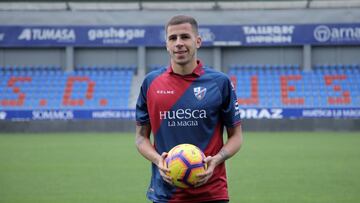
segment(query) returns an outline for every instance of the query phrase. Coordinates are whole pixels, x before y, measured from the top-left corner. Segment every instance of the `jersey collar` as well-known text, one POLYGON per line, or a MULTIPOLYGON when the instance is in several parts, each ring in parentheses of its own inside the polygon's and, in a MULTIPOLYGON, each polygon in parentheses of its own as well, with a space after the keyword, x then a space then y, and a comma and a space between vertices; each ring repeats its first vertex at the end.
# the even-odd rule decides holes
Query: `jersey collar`
POLYGON ((193 76, 196 77, 200 77, 204 72, 203 66, 201 61, 199 60, 197 60, 197 65, 196 67, 191 74, 185 75, 180 75, 174 72, 173 71, 172 66, 170 65, 167 70, 168 73, 171 74, 177 75, 185 77, 189 77, 193 76))

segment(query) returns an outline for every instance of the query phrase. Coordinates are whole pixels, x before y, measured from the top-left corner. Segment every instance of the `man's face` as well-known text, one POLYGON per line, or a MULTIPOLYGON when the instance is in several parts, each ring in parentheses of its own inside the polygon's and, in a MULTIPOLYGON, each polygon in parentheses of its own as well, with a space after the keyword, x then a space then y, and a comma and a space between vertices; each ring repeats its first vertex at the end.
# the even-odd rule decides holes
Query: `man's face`
POLYGON ((201 39, 194 31, 190 23, 186 23, 182 24, 176 25, 171 25, 167 27, 166 46, 168 51, 171 57, 172 61, 176 64, 183 66, 191 63, 196 62, 196 50, 200 47, 201 43, 201 39))

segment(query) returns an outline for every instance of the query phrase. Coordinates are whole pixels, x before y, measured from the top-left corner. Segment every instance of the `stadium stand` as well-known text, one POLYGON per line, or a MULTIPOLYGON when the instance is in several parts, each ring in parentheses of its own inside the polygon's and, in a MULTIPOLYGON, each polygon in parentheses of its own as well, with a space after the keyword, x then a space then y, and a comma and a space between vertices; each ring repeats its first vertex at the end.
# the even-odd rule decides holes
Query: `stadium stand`
POLYGON ((327 65, 325 64, 317 65, 310 71, 303 71, 297 64, 277 65, 265 64, 267 65, 235 65, 230 67, 228 73, 236 87, 237 94, 239 98, 239 105, 251 107, 279 108, 292 107, 299 107, 303 108, 310 107, 320 108, 335 107, 356 107, 360 102, 360 69, 358 64, 341 64, 327 65))
POLYGON ((244 1, 230 0, 201 1, 183 0, 149 0, 139 1, 117 0, 104 1, 90 0, 58 1, 41 0, 21 1, 0 1, 0 23, 2 27, 0 34, 0 40, 3 44, 0 51, 0 125, 4 123, 1 131, 20 131, 24 129, 31 131, 85 131, 95 130, 104 131, 114 130, 134 132, 135 107, 140 87, 146 73, 159 68, 168 63, 169 57, 162 43, 163 36, 149 31, 149 27, 162 28, 168 17, 177 14, 193 15, 203 27, 200 31, 204 43, 198 54, 199 58, 214 69, 227 73, 236 85, 241 117, 245 120, 244 130, 327 130, 359 129, 360 102, 359 67, 359 44, 358 29, 360 1, 356 0, 248 0, 244 1), (146 38, 135 39, 133 34, 139 29, 151 34, 146 38), (102 33, 115 30, 119 30, 120 36, 107 36, 102 33), (240 30, 226 33, 221 27, 234 29, 238 25, 240 30), (228 33, 234 33, 234 39, 225 37, 228 33), (128 64, 136 64, 136 69, 129 68, 128 64), (14 66, 14 64, 32 64, 27 66, 14 66), (55 118, 67 122, 52 122, 55 118), (109 66, 109 64, 122 64, 122 66, 109 66), (128 36, 120 34, 128 30, 128 36), (148 43, 147 39, 152 39, 155 43, 148 43), (58 64, 53 66, 35 64, 58 64), (279 34, 279 28, 285 29, 279 34), (27 121, 22 123, 13 121, 27 121))
MULTIPOLYGON (((0 83, 0 105, 5 109, 122 109, 129 108, 131 83, 135 73, 136 66, 122 66, 80 65, 76 66, 75 70, 70 72, 63 71, 61 67, 52 65, 24 66, 8 66, 0 67, 2 79, 0 83)), ((250 107, 273 108, 299 107, 303 108, 340 107, 356 107, 360 102, 360 64, 316 64, 311 71, 305 71, 297 64, 248 64, 244 65, 231 65, 228 74, 235 85, 240 105, 250 107)), ((154 70, 165 66, 155 65, 148 68, 154 70)))
POLYGON ((147 68, 148 72, 150 72, 161 68, 168 67, 165 65, 161 65, 157 64, 155 65, 151 65, 147 68))
POLYGON ((61 66, 43 65, 37 66, 6 66, 0 69, 0 74, 4 79, 0 81, 0 105, 5 109, 98 109, 100 108, 105 109, 109 108, 116 109, 128 108, 131 84, 135 68, 134 66, 94 66, 78 65, 74 71, 68 72, 63 71, 61 66))

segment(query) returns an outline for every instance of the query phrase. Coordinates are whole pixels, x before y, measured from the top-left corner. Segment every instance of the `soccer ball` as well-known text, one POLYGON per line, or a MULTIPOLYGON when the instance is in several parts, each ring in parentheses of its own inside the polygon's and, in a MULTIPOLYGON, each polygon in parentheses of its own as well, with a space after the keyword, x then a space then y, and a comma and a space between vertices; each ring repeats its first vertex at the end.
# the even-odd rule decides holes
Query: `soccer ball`
POLYGON ((205 172, 207 166, 204 162, 205 156, 203 152, 199 148, 194 145, 190 144, 181 144, 172 148, 168 153, 168 155, 165 160, 165 165, 169 168, 170 172, 166 174, 171 177, 172 177, 174 185, 181 188, 189 188, 194 187, 198 180, 197 174, 205 172))

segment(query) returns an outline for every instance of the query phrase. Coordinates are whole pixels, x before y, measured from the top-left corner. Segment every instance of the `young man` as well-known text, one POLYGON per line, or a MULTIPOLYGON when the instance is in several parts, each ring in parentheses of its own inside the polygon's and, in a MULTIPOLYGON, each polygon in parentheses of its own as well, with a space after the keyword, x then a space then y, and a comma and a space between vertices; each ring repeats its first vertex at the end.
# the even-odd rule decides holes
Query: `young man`
POLYGON ((197 59, 197 50, 201 45, 201 39, 198 33, 198 26, 196 20, 189 16, 179 15, 170 19, 165 28, 166 34, 166 47, 171 59, 169 67, 149 73, 143 82, 136 107, 136 145, 138 150, 144 157, 152 162, 152 179, 146 196, 152 201, 157 203, 170 202, 188 203, 211 202, 228 202, 227 179, 224 161, 234 155, 239 150, 242 143, 242 135, 237 100, 234 88, 226 75, 215 70, 203 67, 202 62, 197 59), (163 163, 168 151, 173 147, 183 143, 190 143, 199 147, 205 154, 208 167, 205 173, 199 175, 200 178, 195 188, 184 189, 173 187, 171 178, 165 174, 168 170, 163 163), (223 129, 226 125, 228 139, 224 145, 223 141, 223 129), (152 132, 154 143, 151 143, 150 138, 152 132))

